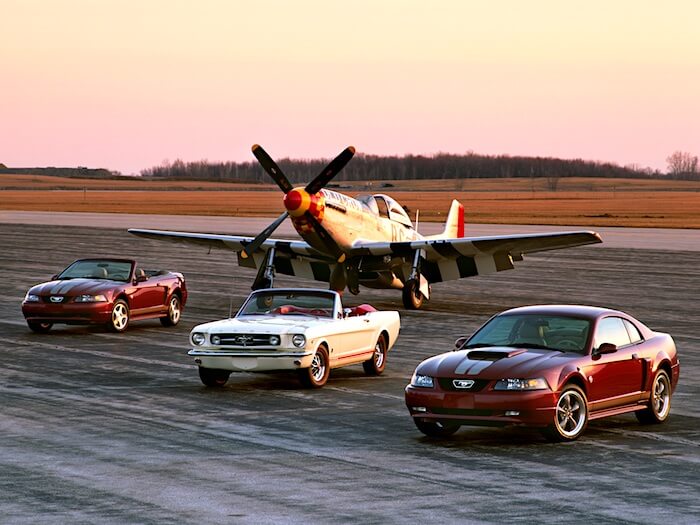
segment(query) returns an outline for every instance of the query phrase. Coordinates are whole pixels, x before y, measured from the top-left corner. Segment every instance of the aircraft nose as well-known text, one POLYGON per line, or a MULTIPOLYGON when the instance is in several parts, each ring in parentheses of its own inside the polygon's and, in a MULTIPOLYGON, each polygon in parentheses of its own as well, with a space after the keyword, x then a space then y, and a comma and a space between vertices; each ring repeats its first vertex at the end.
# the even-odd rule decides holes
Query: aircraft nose
POLYGON ((301 188, 295 188, 287 193, 284 198, 284 206, 292 217, 298 217, 304 214, 309 208, 311 199, 309 194, 301 188))

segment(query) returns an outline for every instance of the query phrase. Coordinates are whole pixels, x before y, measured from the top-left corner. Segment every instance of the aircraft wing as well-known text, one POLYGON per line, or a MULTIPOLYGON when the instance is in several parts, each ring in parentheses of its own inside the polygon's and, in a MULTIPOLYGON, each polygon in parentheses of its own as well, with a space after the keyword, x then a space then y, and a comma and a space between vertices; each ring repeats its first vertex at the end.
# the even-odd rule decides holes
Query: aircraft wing
MULTIPOLYGON (((254 237, 249 237, 219 234, 170 231, 143 229, 129 229, 128 232, 141 237, 215 248, 220 248, 240 252, 248 244, 253 241, 254 237)), ((268 239, 261 246, 262 252, 272 248, 284 253, 306 256, 322 259, 329 259, 303 241, 268 239)))
POLYGON ((275 248, 274 267, 277 272, 287 275, 296 276, 318 281, 329 282, 331 274, 331 267, 336 261, 326 255, 319 252, 303 241, 272 239, 265 240, 261 246, 251 257, 246 258, 242 257, 241 252, 246 245, 253 241, 254 237, 249 237, 229 235, 141 229, 128 229, 129 233, 146 238, 213 248, 226 249, 237 253, 238 262, 240 266, 257 269, 264 265, 265 252, 271 248, 275 248))
POLYGON ((599 234, 592 231, 572 231, 564 232, 543 233, 497 236, 472 237, 445 239, 424 239, 416 241, 396 242, 358 242, 351 255, 394 256, 408 258, 417 250, 423 250, 424 258, 422 272, 429 282, 438 282, 491 273, 513 268, 513 261, 521 261, 524 254, 567 248, 603 242, 599 234))

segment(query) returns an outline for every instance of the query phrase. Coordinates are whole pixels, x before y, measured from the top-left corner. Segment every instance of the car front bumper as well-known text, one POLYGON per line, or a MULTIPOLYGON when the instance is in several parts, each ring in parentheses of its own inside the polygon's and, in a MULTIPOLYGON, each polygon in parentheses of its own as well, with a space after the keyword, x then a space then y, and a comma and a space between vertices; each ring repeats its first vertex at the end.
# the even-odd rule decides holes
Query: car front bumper
POLYGON ((78 324, 107 323, 111 317, 112 304, 108 302, 84 303, 73 303, 55 304, 39 302, 22 303, 22 311, 26 321, 48 323, 78 324))
POLYGON ((425 388, 408 385, 405 390, 405 403, 412 417, 426 421, 447 421, 467 425, 496 426, 519 425, 540 427, 550 425, 554 420, 557 397, 555 393, 549 390, 527 391, 522 392, 485 390, 475 393, 446 391, 435 388, 425 388))
POLYGON ((235 351, 213 351, 194 348, 187 353, 194 358, 196 364, 201 367, 234 371, 263 372, 285 370, 292 370, 310 367, 313 359, 314 352, 309 351, 289 350, 284 349, 272 351, 235 351))

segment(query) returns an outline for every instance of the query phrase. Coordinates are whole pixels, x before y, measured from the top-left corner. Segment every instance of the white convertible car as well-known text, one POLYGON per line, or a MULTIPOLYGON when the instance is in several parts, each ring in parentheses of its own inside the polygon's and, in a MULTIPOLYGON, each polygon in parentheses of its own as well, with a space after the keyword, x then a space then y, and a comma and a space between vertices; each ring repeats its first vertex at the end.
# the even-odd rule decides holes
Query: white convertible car
POLYGON ((235 317, 196 326, 189 335, 193 348, 188 353, 198 365, 200 378, 206 386, 219 387, 226 383, 232 371, 265 372, 284 370, 296 370, 303 385, 312 388, 322 387, 327 381, 330 369, 361 363, 367 375, 380 375, 385 367, 388 350, 395 344, 400 328, 400 319, 397 311, 377 311, 369 305, 361 305, 354 308, 343 309, 341 298, 337 292, 328 290, 275 288, 258 290, 251 293, 235 317))

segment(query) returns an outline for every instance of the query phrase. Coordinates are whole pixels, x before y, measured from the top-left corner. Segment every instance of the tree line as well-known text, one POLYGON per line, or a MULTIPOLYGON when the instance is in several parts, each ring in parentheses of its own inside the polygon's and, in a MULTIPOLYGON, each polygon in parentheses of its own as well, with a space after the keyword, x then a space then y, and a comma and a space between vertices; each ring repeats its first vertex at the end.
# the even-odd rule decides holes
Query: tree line
MULTIPOLYGON (((663 175, 659 172, 632 167, 624 167, 611 163, 539 157, 499 156, 471 154, 464 155, 440 154, 431 156, 413 155, 399 156, 356 155, 334 180, 339 181, 488 178, 525 177, 598 177, 621 178, 650 178, 663 175)), ((257 162, 222 162, 214 163, 206 161, 187 162, 178 160, 140 171, 143 177, 245 182, 250 183, 269 183, 270 179, 257 162)), ((293 184, 309 182, 326 166, 328 160, 285 159, 278 160, 278 165, 293 184)))

